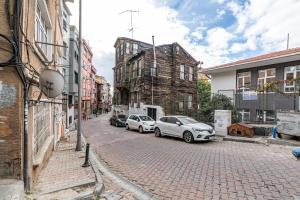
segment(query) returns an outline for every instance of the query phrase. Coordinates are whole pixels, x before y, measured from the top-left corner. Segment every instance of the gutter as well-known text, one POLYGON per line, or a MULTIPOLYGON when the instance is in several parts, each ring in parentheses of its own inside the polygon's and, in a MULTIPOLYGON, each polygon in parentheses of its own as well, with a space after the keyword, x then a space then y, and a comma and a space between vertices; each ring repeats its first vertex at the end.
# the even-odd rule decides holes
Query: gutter
POLYGON ((264 66, 281 63, 293 62, 294 61, 300 60, 300 53, 298 52, 292 54, 274 57, 272 58, 268 58, 255 61, 242 63, 238 64, 235 64, 227 66, 213 67, 202 70, 203 73, 212 74, 222 72, 224 72, 224 70, 230 70, 228 71, 235 70, 250 68, 255 67, 264 66))

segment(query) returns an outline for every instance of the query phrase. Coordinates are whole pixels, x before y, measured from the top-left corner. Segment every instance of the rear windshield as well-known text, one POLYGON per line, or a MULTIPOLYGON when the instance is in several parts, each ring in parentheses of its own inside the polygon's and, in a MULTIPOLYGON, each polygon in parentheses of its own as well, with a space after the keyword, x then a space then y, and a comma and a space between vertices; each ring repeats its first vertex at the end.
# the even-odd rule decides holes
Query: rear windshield
POLYGON ((139 118, 143 121, 153 121, 153 119, 148 116, 139 116, 139 118))
POLYGON ((126 117, 126 115, 118 115, 118 118, 125 119, 126 117))

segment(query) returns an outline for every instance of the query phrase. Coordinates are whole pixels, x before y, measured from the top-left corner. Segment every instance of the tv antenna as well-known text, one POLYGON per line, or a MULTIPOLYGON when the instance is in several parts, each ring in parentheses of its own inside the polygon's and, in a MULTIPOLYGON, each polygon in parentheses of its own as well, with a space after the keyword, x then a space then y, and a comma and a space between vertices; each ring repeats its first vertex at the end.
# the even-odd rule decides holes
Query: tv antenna
POLYGON ((118 14, 123 14, 129 12, 130 14, 130 20, 131 26, 129 30, 130 33, 131 31, 132 38, 133 40, 133 35, 134 29, 137 29, 133 27, 133 13, 139 13, 139 10, 126 10, 118 14))

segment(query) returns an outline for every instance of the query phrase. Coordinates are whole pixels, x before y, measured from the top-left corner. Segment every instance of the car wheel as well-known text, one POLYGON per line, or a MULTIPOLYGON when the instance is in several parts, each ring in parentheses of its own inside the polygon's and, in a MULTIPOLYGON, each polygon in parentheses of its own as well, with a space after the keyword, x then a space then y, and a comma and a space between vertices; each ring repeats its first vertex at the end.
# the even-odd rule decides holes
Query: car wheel
POLYGON ((141 133, 145 132, 143 130, 143 127, 141 126, 139 126, 139 132, 141 133))
POLYGON ((184 133, 183 136, 184 141, 188 143, 193 143, 194 142, 194 138, 191 132, 188 131, 184 133))
POLYGON ((161 137, 161 132, 159 128, 155 128, 154 133, 155 131, 155 136, 157 137, 161 137))
POLYGON ((130 130, 129 126, 130 125, 126 124, 126 130, 130 130))
POLYGON ((112 121, 110 121, 110 125, 113 125, 112 121))

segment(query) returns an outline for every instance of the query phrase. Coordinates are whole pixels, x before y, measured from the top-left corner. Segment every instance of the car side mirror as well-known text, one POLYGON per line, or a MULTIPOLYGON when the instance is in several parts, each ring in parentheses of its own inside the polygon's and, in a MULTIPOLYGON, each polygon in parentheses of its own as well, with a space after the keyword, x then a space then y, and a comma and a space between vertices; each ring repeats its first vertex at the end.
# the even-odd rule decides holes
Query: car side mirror
POLYGON ((176 124, 179 126, 181 126, 181 123, 177 121, 176 124))
POLYGON ((140 122, 140 119, 137 119, 138 122, 140 122))

